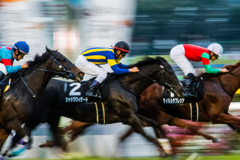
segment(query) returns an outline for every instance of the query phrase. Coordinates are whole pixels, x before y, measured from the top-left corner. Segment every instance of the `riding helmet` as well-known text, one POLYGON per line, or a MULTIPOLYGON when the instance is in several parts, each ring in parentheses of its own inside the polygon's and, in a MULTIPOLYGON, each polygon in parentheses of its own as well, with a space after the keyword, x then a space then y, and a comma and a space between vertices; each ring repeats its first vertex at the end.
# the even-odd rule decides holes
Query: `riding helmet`
POLYGON ((216 54, 221 57, 223 53, 223 48, 220 44, 216 43, 212 43, 206 48, 208 49, 216 54))
POLYGON ((24 41, 19 41, 14 44, 14 48, 19 50, 22 54, 28 54, 29 52, 29 45, 24 41))
POLYGON ((126 42, 122 41, 120 41, 116 43, 113 48, 119 50, 120 50, 127 53, 129 52, 129 46, 126 42))

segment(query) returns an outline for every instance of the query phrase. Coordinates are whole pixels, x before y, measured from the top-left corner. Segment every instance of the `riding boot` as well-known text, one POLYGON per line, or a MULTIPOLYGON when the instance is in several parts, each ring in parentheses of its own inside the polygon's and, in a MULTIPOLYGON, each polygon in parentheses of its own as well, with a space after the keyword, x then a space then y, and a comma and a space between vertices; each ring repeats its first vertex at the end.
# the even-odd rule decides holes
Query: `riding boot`
POLYGON ((91 98, 97 99, 101 99, 101 97, 97 92, 96 94, 97 90, 97 89, 100 85, 100 83, 98 81, 94 80, 90 86, 88 91, 86 92, 85 96, 91 98))
POLYGON ((0 97, 2 93, 2 82, 5 76, 5 75, 1 70, 0 73, 0 97))
POLYGON ((195 76, 191 73, 190 72, 187 76, 187 79, 185 81, 185 92, 184 96, 190 98, 197 98, 196 93, 195 93, 193 88, 194 80, 195 76))

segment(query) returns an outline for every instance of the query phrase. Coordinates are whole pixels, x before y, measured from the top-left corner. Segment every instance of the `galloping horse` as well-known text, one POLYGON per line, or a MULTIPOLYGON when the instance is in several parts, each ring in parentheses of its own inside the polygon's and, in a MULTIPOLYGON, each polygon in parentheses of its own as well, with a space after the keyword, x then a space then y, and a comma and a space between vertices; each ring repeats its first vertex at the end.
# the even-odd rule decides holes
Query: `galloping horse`
MULTIPOLYGON (((71 62, 67 58, 57 51, 53 51, 46 48, 47 49, 46 53, 45 53, 40 56, 36 55, 33 61, 29 61, 28 64, 29 68, 22 70, 11 76, 11 87, 7 91, 3 93, 0 102, 1 109, 0 116, 0 152, 5 141, 12 130, 15 130, 19 137, 23 138, 26 134, 21 126, 28 118, 31 112, 36 101, 40 97, 48 83, 50 79, 56 75, 58 75, 64 78, 70 78, 76 81, 82 80, 82 76, 80 76, 81 71, 71 62)), ((18 142, 13 139, 12 143, 11 148, 18 142)))
MULTIPOLYGON (((150 85, 156 82, 170 89, 176 93, 182 96, 183 88, 176 76, 175 73, 169 63, 164 59, 160 57, 155 59, 150 58, 132 65, 139 68, 140 72, 138 73, 132 73, 124 75, 120 75, 115 77, 109 81, 104 83, 103 88, 108 84, 109 94, 105 100, 103 100, 102 105, 104 106, 103 123, 106 124, 121 122, 132 127, 135 132, 139 133, 149 141, 156 145, 161 153, 165 154, 157 140, 147 135, 142 128, 140 119, 146 121, 145 117, 139 117, 135 114, 138 108, 137 102, 139 99, 142 92, 150 85)), ((73 84, 69 82, 61 81, 52 79, 46 89, 43 95, 34 108, 36 114, 33 113, 30 119, 25 124, 26 129, 30 130, 40 123, 48 121, 52 128, 55 132, 57 128, 60 115, 71 118, 72 119, 89 123, 96 123, 96 114, 98 119, 99 112, 94 110, 90 104, 90 102, 86 103, 68 103, 64 102, 66 99, 63 94, 58 94, 61 93, 66 92, 66 88, 70 86, 84 86, 85 82, 81 82, 80 84, 73 84), (44 116, 37 116, 37 114, 46 115, 44 116), (39 112, 41 107, 45 108, 39 112), (49 101, 45 101, 48 97, 49 101)), ((72 94, 77 94, 77 87, 68 92, 72 94)), ((83 96, 82 100, 86 98, 83 96)), ((85 95, 82 92, 81 95, 85 95)), ((56 132, 54 134, 56 137, 56 132)), ((94 103, 93 106, 95 109, 94 103)))
MULTIPOLYGON (((159 106, 162 104, 162 93, 164 88, 159 85, 155 83, 151 85, 142 93, 140 104, 137 113, 143 116, 154 120, 158 123, 159 127, 165 124, 167 124, 171 126, 176 126, 187 129, 193 134, 197 135, 202 136, 207 139, 210 140, 215 143, 219 142, 220 141, 216 138, 204 133, 197 131, 201 127, 197 126, 196 126, 191 123, 189 123, 171 115, 165 113, 165 112, 161 111, 159 106)), ((77 121, 73 121, 70 125, 66 127, 61 130, 62 134, 63 134, 70 131, 70 140, 72 141, 76 139, 83 131, 86 128, 92 125, 94 125, 86 123, 77 121)), ((157 138, 166 138, 166 134, 162 130, 158 130, 158 128, 153 127, 155 134, 157 138)), ((120 142, 124 141, 124 140, 134 132, 131 128, 129 131, 124 134, 120 137, 120 142)), ((46 143, 39 146, 41 147, 50 147, 55 145, 53 141, 49 141, 46 143)), ((53 92, 53 90, 49 91, 47 92, 53 92)), ((62 145, 63 148, 66 145, 62 145)), ((145 123, 144 126, 146 126, 145 123)))
MULTIPOLYGON (((225 66, 229 71, 228 73, 222 73, 215 75, 205 73, 199 76, 203 78, 204 92, 203 98, 198 102, 198 107, 199 113, 198 122, 210 122, 213 124, 226 124, 233 129, 239 133, 240 133, 240 119, 229 114, 228 110, 233 97, 236 92, 240 86, 240 62, 233 65, 229 65, 225 66)), ((144 105, 140 108, 139 113, 147 117, 149 113, 153 114, 152 109, 153 107, 157 107, 167 113, 178 118, 190 120, 191 118, 191 109, 189 104, 163 104, 163 94, 164 88, 156 84, 155 87, 151 87, 148 92, 145 93, 149 95, 148 96, 143 103, 148 104, 148 105, 144 105), (157 95, 150 95, 154 92, 158 94, 157 98, 153 98, 157 95), (151 101, 151 107, 148 102, 151 101)), ((218 142, 218 140, 208 135, 204 135, 206 139, 210 139, 214 142, 218 142)), ((153 118, 159 123, 164 122, 164 118, 159 116, 157 119, 153 118)), ((175 121, 171 124, 179 126, 180 121, 175 121)), ((123 140, 126 137, 122 137, 123 140)), ((183 127, 181 123, 182 128, 183 127)), ((170 118, 170 117, 165 120, 170 118)))

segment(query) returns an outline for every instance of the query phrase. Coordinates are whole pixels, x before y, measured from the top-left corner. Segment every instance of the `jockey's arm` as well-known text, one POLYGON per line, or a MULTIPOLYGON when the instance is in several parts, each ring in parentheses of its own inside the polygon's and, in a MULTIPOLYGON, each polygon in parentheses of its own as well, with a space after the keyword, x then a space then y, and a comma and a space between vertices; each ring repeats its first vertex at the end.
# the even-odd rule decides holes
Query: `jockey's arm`
POLYGON ((120 63, 118 64, 119 68, 122 68, 123 69, 128 67, 129 66, 121 63, 120 63))
POLYGON ((17 65, 19 66, 5 66, 8 74, 16 73, 17 72, 22 69, 21 65, 17 65))
POLYGON ((220 69, 215 69, 210 66, 210 60, 209 62, 210 57, 209 54, 205 53, 204 52, 201 56, 202 60, 202 62, 207 73, 215 74, 220 72, 220 69))
POLYGON ((15 73, 20 70, 23 68, 19 65, 17 66, 12 66, 12 62, 13 63, 11 59, 11 54, 12 54, 11 50, 4 50, 4 53, 2 53, 2 63, 5 65, 7 73, 10 74, 15 73))
POLYGON ((109 59, 107 60, 110 66, 116 75, 117 74, 124 74, 129 73, 129 69, 124 69, 119 67, 119 64, 116 63, 118 62, 114 59, 109 59))

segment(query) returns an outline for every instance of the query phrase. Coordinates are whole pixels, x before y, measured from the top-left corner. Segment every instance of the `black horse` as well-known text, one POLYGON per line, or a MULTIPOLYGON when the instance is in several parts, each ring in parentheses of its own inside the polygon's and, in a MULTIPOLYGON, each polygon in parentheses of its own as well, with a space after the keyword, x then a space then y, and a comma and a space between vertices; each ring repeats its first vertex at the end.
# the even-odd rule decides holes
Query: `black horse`
MULTIPOLYGON (((27 121, 35 103, 41 95, 45 89, 50 79, 56 75, 58 75, 64 78, 70 78, 76 81, 82 80, 81 71, 71 62, 67 58, 57 51, 53 51, 46 48, 48 50, 40 56, 36 55, 33 61, 29 61, 28 64, 29 68, 22 70, 11 76, 11 87, 7 91, 3 93, 0 102, 1 111, 0 114, 0 152, 6 139, 13 129, 14 129, 20 138, 24 137, 27 133, 21 128, 22 123, 27 121)), ((11 148, 14 147, 17 142, 13 139, 12 143, 11 148)))
MULTIPOLYGON (((183 88, 176 76, 175 73, 170 65, 164 58, 159 57, 154 59, 150 58, 146 58, 146 60, 137 63, 133 66, 139 67, 140 73, 132 73, 124 75, 119 75, 115 77, 107 79, 100 88, 103 98, 102 102, 93 102, 89 101, 83 96, 89 85, 88 81, 79 83, 75 83, 52 79, 49 83, 41 98, 35 106, 30 118, 25 124, 25 130, 28 131, 28 135, 31 136, 31 130, 41 123, 48 122, 50 125, 53 132, 53 136, 58 144, 58 145, 62 145, 57 136, 58 124, 60 116, 68 117, 72 119, 89 123, 94 123, 107 124, 121 122, 131 126, 135 132, 139 133, 149 141, 155 144, 163 155, 165 154, 157 140, 147 135, 142 128, 140 119, 145 121, 144 117, 138 117, 135 113, 137 112, 138 106, 137 102, 140 98, 141 93, 150 85, 156 82, 182 96, 183 88)), ((17 135, 13 138, 19 139, 17 135)))

